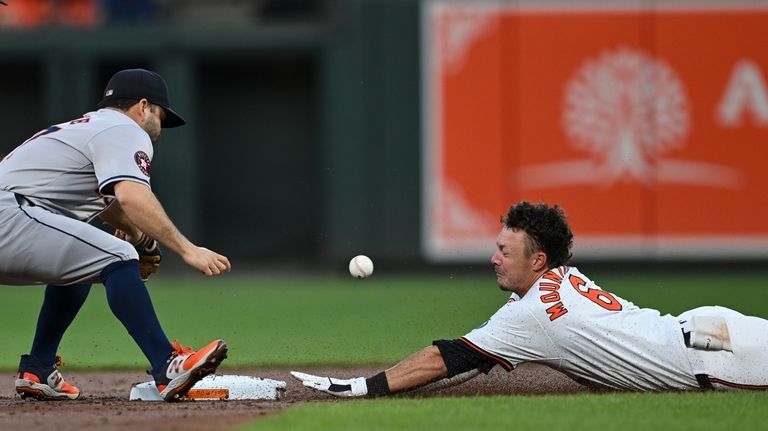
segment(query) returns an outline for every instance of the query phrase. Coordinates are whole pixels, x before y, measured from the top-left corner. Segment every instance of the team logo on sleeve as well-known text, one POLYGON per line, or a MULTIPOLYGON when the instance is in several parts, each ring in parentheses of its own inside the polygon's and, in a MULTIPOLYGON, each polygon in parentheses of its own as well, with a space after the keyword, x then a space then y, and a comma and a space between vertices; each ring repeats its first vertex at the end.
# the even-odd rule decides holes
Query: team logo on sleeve
POLYGON ((148 177, 150 176, 151 172, 151 162, 149 157, 146 153, 142 151, 135 152, 134 159, 140 170, 148 177))

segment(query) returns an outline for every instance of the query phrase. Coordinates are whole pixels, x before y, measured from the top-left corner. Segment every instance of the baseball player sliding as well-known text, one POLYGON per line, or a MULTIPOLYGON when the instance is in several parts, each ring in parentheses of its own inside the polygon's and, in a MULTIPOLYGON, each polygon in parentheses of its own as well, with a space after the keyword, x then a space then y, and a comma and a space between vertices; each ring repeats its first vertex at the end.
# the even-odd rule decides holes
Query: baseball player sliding
POLYGON ((439 388, 465 381, 498 365, 509 371, 524 362, 543 364, 560 371, 583 384, 620 390, 652 391, 718 389, 768 389, 768 373, 764 366, 768 361, 768 321, 721 307, 700 307, 677 316, 661 315, 658 311, 639 307, 602 289, 576 268, 567 266, 573 236, 561 208, 520 202, 509 209, 497 240, 497 249, 491 259, 500 289, 512 292, 508 301, 484 324, 458 339, 437 341, 387 370, 368 378, 337 379, 296 372, 290 373, 306 386, 337 396, 380 396, 424 386, 439 388))
POLYGON ((178 254, 185 263, 207 276, 215 276, 231 270, 227 257, 192 243, 176 228, 151 190, 150 179, 153 149, 162 129, 184 125, 185 121, 171 109, 166 84, 160 75, 142 68, 119 71, 110 79, 97 110, 74 120, 48 127, 34 135, 0 161, 0 284, 47 284, 30 353, 22 355, 15 383, 16 390, 21 396, 42 399, 77 399, 81 392, 62 378, 57 368, 61 360, 56 354, 63 335, 85 301, 93 282, 104 283, 109 306, 150 362, 153 377, 162 397, 169 402, 183 395, 199 380, 214 371, 226 356, 227 346, 223 340, 215 340, 198 351, 169 342, 160 325, 143 281, 156 270, 161 258, 158 242, 178 254), (119 230, 116 235, 111 235, 89 224, 97 216, 119 230))

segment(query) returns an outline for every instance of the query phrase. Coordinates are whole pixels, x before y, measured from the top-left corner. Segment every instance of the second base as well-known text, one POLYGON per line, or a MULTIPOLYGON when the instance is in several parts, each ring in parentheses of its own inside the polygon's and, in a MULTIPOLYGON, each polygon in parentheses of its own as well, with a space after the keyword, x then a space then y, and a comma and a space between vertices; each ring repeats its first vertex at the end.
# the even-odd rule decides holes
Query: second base
MULTIPOLYGON (((273 400, 280 399, 285 391, 286 382, 249 376, 231 375, 210 375, 197 382, 183 399, 190 400, 273 400)), ((163 401, 153 381, 133 384, 130 393, 130 400, 153 401, 163 401)))

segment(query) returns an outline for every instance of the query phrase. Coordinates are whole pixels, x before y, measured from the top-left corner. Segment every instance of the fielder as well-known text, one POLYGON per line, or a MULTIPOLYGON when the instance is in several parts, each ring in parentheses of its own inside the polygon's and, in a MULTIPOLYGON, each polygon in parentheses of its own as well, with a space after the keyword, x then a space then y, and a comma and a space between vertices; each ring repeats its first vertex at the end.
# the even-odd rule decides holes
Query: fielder
POLYGON ((510 207, 497 240, 497 249, 491 259, 500 289, 512 292, 508 301, 484 324, 458 339, 437 341, 387 370, 369 378, 336 379, 297 372, 290 373, 306 386, 337 396, 380 396, 420 387, 441 388, 463 382, 498 365, 509 371, 524 362, 543 364, 560 371, 583 384, 616 390, 645 391, 729 389, 768 389, 768 321, 721 307, 700 307, 677 316, 662 315, 656 310, 641 308, 599 287, 578 269, 568 266, 573 236, 561 208, 522 202, 510 207))
POLYGON ((142 68, 119 71, 109 81, 97 110, 77 119, 49 127, 35 134, 0 161, 0 285, 47 284, 30 354, 22 355, 15 383, 16 391, 23 397, 42 399, 77 399, 81 392, 63 379, 57 368, 61 361, 56 353, 63 335, 85 301, 92 283, 104 283, 109 306, 150 362, 153 377, 162 397, 169 402, 181 397, 199 380, 214 371, 226 356, 227 346, 223 340, 215 340, 198 351, 169 342, 160 325, 143 281, 156 270, 161 258, 158 242, 178 254, 184 262, 209 277, 231 271, 230 263, 226 257, 192 243, 178 231, 151 190, 150 179, 153 149, 162 129, 184 125, 185 121, 171 109, 166 84, 160 75, 142 68), (115 235, 109 234, 89 224, 96 216, 119 230, 115 235))

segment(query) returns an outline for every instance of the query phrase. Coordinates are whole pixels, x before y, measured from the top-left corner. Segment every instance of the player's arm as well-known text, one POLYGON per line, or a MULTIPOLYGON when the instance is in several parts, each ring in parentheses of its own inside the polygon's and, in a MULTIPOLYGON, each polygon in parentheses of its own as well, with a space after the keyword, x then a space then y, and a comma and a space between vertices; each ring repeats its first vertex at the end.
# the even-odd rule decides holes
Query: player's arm
POLYGON ((387 370, 367 379, 362 377, 344 380, 326 377, 315 376, 298 372, 290 372, 293 376, 301 381, 306 386, 338 396, 379 396, 418 388, 427 385, 424 389, 440 389, 461 383, 474 377, 481 371, 486 373, 496 364, 469 348, 460 340, 438 340, 433 345, 419 351, 387 370))
POLYGON ((446 376, 447 370, 437 348, 430 346, 412 355, 391 368, 367 379, 362 377, 350 379, 339 379, 317 376, 294 371, 290 373, 306 386, 334 395, 347 397, 362 396, 379 396, 410 389, 421 386, 446 376))
POLYGON ((141 237, 142 232, 136 227, 126 215, 122 209, 119 201, 115 200, 103 211, 99 215, 100 218, 111 226, 126 233, 126 240, 130 242, 141 237))
POLYGON ((178 254, 187 265, 197 269, 207 276, 217 275, 231 270, 230 262, 226 257, 205 248, 196 246, 183 235, 175 226, 150 188, 143 184, 132 181, 121 181, 114 184, 114 194, 122 211, 135 228, 161 243, 167 248, 178 254))
POLYGON ((448 371, 440 352, 435 346, 429 346, 415 353, 384 372, 389 390, 395 392, 416 388, 447 376, 448 371))

